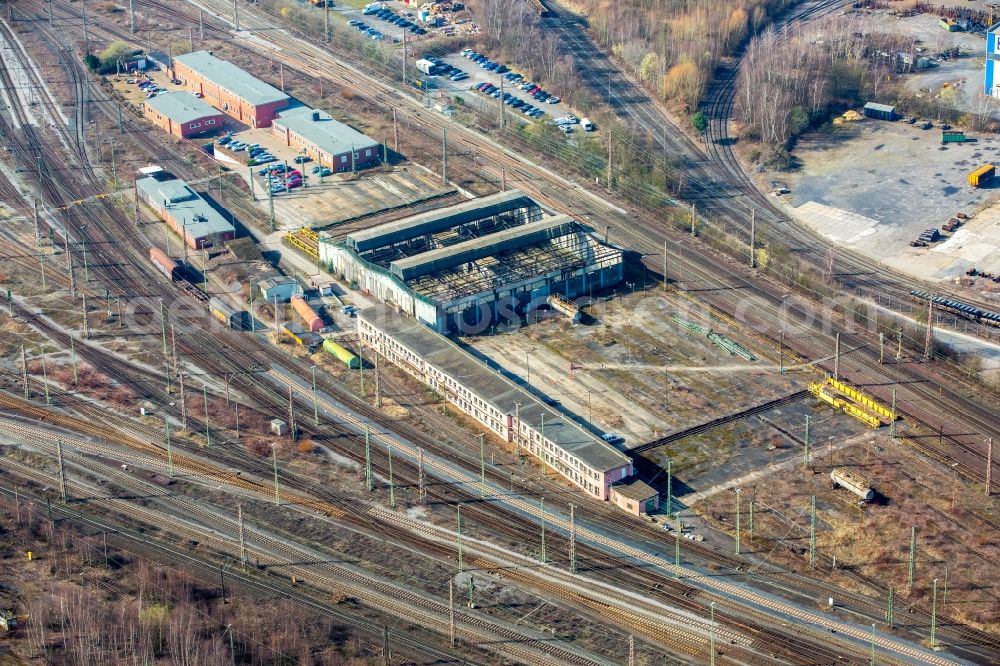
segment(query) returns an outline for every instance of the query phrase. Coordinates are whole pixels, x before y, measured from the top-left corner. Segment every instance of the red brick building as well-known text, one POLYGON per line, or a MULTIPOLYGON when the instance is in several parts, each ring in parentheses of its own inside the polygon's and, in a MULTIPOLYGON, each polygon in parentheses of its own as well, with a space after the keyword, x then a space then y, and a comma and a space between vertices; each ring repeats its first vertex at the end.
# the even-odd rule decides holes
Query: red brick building
POLYGON ((382 156, 382 147, 378 142, 345 124, 338 121, 324 111, 303 106, 297 106, 279 113, 272 123, 272 134, 283 143, 312 158, 317 164, 328 167, 334 171, 352 171, 374 166, 380 163, 382 156))
POLYGON ((173 76, 181 81, 191 92, 202 96, 205 101, 235 119, 251 127, 262 128, 269 127, 277 112, 290 104, 290 98, 279 90, 253 76, 229 62, 217 58, 207 51, 199 51, 173 57, 173 76))
POLYGON ((226 117, 220 112, 188 92, 173 92, 159 95, 145 101, 145 117, 162 129, 175 136, 186 139, 203 134, 221 130, 226 117))

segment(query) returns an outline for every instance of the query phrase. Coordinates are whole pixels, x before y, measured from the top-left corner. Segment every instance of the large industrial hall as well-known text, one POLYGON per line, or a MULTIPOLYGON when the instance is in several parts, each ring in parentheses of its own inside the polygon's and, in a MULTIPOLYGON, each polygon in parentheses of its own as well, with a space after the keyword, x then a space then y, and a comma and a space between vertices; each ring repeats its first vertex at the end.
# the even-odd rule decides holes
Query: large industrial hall
POLYGON ((329 269, 353 285, 398 308, 441 333, 479 334, 522 317, 525 311, 545 303, 551 293, 570 299, 611 287, 621 281, 623 274, 622 251, 599 240, 590 230, 566 215, 545 216, 539 204, 520 191, 508 191, 349 234, 342 242, 333 243, 328 235, 320 235, 320 259, 329 269))

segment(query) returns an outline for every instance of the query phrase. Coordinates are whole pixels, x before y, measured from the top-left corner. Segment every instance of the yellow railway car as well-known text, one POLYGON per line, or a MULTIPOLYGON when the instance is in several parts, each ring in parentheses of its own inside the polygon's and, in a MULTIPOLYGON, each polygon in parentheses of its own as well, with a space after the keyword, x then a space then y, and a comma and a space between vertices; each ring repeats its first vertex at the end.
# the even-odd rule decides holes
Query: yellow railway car
POLYGON ((981 167, 969 174, 968 179, 969 184, 973 187, 981 187, 990 181, 995 175, 995 165, 989 164, 981 167))

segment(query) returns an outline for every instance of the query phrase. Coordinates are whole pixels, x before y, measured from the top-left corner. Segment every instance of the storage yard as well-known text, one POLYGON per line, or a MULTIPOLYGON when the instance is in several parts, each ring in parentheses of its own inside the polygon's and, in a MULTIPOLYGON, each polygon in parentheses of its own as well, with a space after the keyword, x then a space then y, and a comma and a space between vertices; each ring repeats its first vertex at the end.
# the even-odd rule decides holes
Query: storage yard
POLYGON ((940 128, 923 130, 917 125, 868 119, 829 128, 802 139, 795 152, 802 165, 798 171, 779 176, 788 183, 791 193, 782 197, 790 212, 816 232, 881 261, 895 269, 937 281, 961 277, 972 266, 993 272, 1000 271, 1000 245, 988 219, 980 219, 977 213, 996 197, 992 184, 973 189, 968 182, 968 175, 989 161, 999 144, 995 136, 983 135, 974 143, 942 145, 940 128), (973 218, 958 231, 932 247, 911 247, 910 243, 927 228, 941 228, 959 212, 973 218))

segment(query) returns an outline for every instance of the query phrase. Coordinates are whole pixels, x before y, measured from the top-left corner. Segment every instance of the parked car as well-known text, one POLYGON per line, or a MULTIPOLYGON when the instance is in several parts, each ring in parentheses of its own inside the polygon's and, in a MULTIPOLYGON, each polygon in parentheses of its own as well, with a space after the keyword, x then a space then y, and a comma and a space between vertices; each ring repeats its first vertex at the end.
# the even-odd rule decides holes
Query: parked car
POLYGON ((293 161, 297 164, 303 164, 312 161, 312 158, 307 155, 297 155, 293 161))
POLYGON ((550 96, 546 101, 547 103, 552 104, 558 104, 561 100, 562 99, 556 96, 550 96))

